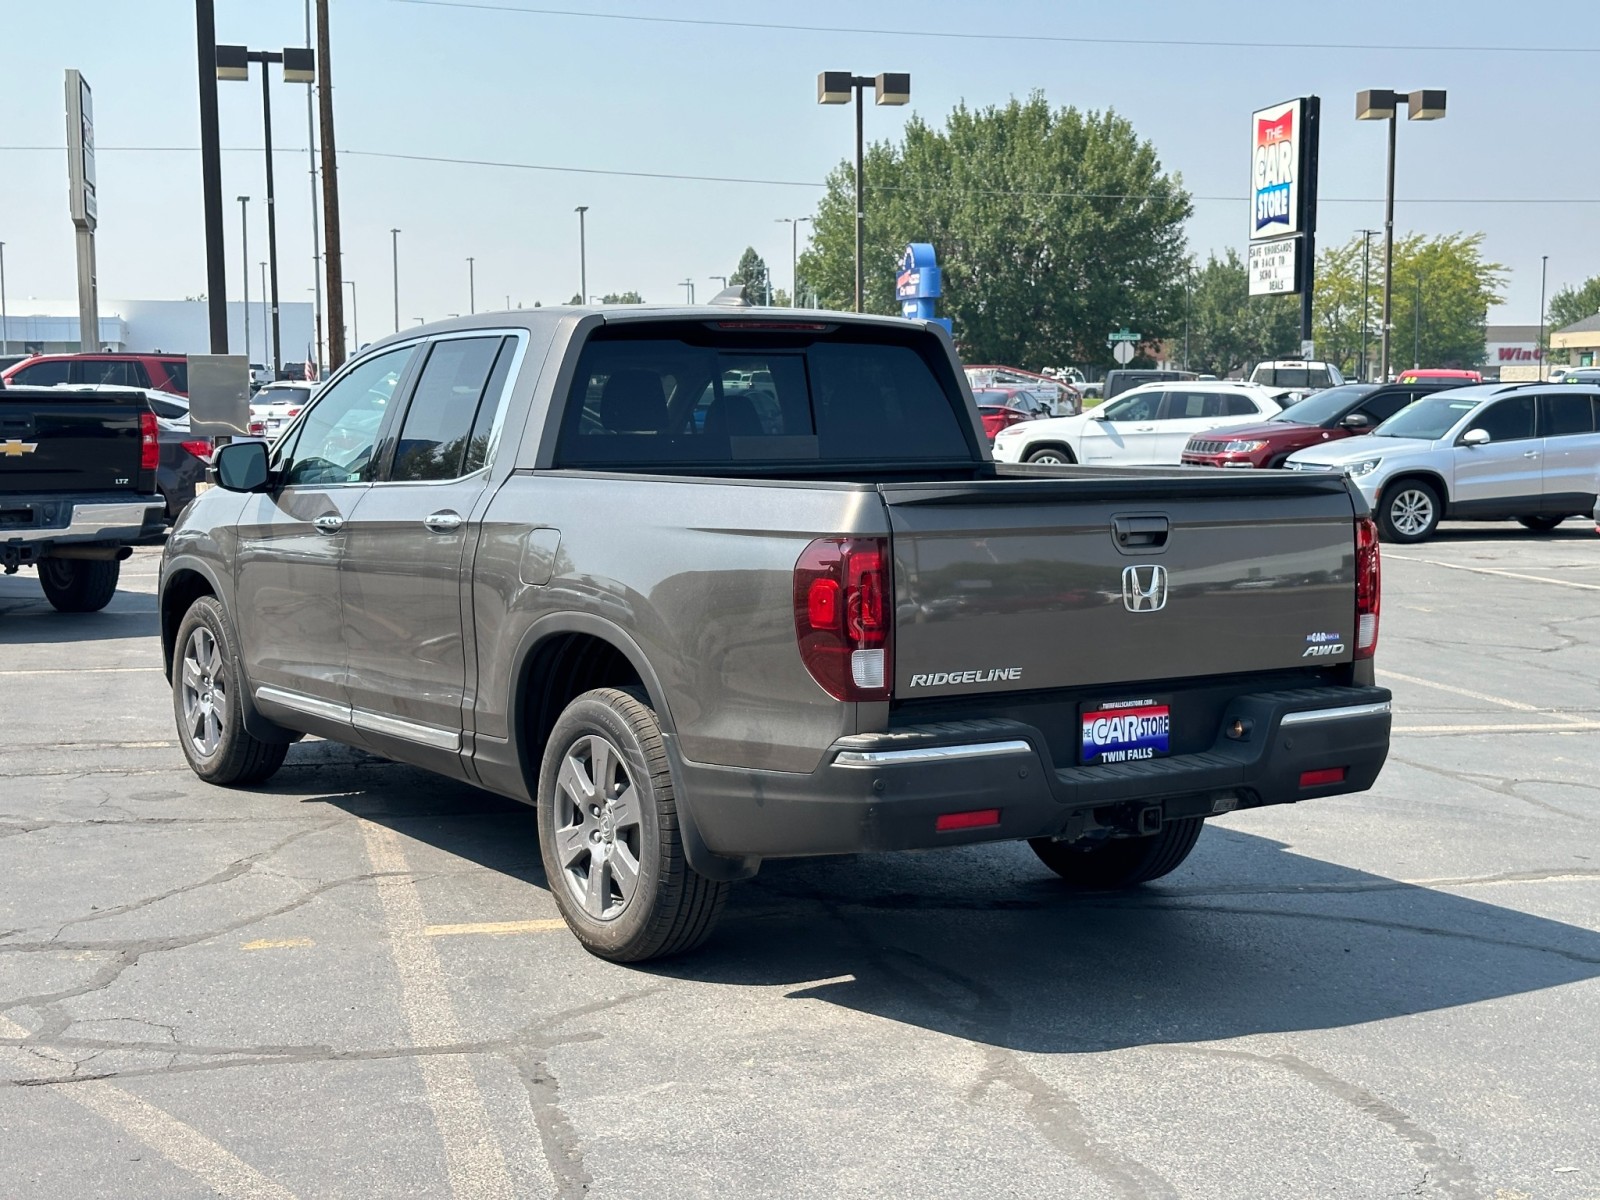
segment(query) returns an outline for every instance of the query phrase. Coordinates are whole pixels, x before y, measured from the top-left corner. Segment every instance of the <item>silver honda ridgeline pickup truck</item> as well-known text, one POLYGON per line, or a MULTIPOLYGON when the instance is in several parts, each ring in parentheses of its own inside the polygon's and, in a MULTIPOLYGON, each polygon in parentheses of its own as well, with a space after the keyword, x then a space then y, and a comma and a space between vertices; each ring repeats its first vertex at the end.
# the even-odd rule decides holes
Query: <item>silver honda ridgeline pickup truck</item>
POLYGON ((1378 538, 1361 497, 1340 475, 995 465, 951 342, 928 324, 815 311, 639 307, 484 314, 416 329, 375 344, 337 373, 274 444, 237 443, 220 450, 213 487, 187 508, 167 542, 160 584, 161 633, 183 750, 197 775, 223 786, 261 783, 303 734, 337 740, 534 804, 548 885, 573 933, 596 955, 629 962, 685 951, 707 938, 732 882, 753 875, 762 859, 1027 840, 1045 865, 1078 888, 1122 888, 1172 872, 1213 814, 1359 791, 1371 787, 1388 753, 1391 694, 1373 684, 1380 600, 1378 538))

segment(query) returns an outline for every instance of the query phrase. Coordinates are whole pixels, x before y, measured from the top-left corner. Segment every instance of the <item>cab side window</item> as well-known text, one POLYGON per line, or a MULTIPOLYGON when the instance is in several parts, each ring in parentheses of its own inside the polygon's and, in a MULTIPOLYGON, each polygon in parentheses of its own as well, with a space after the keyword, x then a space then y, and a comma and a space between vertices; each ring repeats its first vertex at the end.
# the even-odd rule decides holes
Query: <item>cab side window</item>
POLYGON ((507 338, 495 337, 447 338, 432 344, 411 398, 397 442, 391 481, 430 481, 456 479, 481 466, 486 460, 490 421, 479 428, 480 407, 496 408, 500 395, 487 396, 487 386, 499 357, 507 352, 507 338))
POLYGON ((1490 406, 1469 424, 1469 429, 1478 428, 1489 432, 1492 443, 1530 439, 1534 437, 1534 400, 1532 396, 1522 395, 1507 398, 1490 406))
POLYGON ((377 437, 386 409, 416 347, 407 346, 381 353, 359 363, 317 397, 301 421, 292 445, 279 444, 276 466, 287 485, 328 485, 368 482, 372 478, 377 437))
POLYGON ((1588 395, 1574 393, 1555 393, 1538 396, 1540 431, 1540 437, 1564 437, 1590 434, 1595 431, 1595 406, 1588 395))
POLYGON ((15 387, 44 387, 67 384, 69 375, 69 362, 62 360, 48 360, 24 367, 12 377, 11 385, 15 387))

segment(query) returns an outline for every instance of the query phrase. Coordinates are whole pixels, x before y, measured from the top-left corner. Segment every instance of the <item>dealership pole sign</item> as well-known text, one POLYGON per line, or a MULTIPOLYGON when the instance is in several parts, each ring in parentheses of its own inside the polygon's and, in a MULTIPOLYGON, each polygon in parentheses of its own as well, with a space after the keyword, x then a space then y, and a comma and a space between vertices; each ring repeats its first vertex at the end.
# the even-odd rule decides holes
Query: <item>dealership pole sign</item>
POLYGON ((1249 295, 1297 294, 1301 296, 1302 340, 1309 340, 1315 247, 1320 100, 1315 96, 1292 99, 1252 113, 1252 146, 1251 205, 1248 256, 1249 295))
POLYGON ((902 314, 905 318, 925 320, 943 325, 948 334, 953 325, 949 319, 936 316, 936 301, 942 294, 942 273, 937 261, 934 247, 928 243, 911 243, 906 246, 899 264, 896 280, 896 297, 901 302, 902 314))
POLYGON ((91 89, 78 70, 68 69, 65 74, 66 123, 69 179, 69 212, 75 231, 79 302, 79 347, 86 353, 102 349, 99 341, 95 233, 98 221, 98 210, 93 109, 91 89))

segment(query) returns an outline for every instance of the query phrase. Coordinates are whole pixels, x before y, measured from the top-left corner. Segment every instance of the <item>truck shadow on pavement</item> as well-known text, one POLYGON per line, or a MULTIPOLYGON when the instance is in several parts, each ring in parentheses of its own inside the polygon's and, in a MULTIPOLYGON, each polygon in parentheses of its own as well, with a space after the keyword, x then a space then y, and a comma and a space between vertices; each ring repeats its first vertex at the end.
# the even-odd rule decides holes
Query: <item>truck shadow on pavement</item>
MULTIPOLYGON (((914 853, 770 862, 755 880, 736 886, 717 932, 703 949, 684 958, 600 971, 627 970, 690 984, 791 989, 785 993, 982 1043, 1031 1052, 1070 1053, 1357 1025, 1556 987, 1600 976, 1600 933, 1456 893, 1493 887, 1500 895, 1600 870, 1536 872, 1503 877, 1405 882, 1293 853, 1282 842, 1212 825, 1183 869, 1155 884, 1121 894, 1070 893, 1019 843, 914 853)), ((386 767, 382 784, 338 795, 306 796, 306 802, 332 804, 512 879, 543 888, 533 809, 398 767, 386 767)))

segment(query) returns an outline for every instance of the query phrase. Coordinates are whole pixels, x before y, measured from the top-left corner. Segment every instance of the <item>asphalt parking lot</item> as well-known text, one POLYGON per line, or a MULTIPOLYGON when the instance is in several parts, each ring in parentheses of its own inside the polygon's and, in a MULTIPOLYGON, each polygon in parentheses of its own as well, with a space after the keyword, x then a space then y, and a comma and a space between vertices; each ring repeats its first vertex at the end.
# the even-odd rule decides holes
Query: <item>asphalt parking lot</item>
POLYGON ((1219 818, 1180 872, 1131 896, 1069 897, 1023 846, 771 864, 735 893, 718 935, 700 955, 638 970, 590 958, 562 928, 539 869, 532 810, 328 743, 302 742, 266 788, 218 791, 192 777, 177 747, 155 633, 156 551, 138 552, 104 614, 57 616, 28 572, 0 581, 0 1193, 33 1197, 703 1196, 1342 1197, 1600 1197, 1600 537, 1575 520, 1544 537, 1510 526, 1447 526, 1436 542, 1386 550, 1381 669, 1398 696, 1394 755, 1373 793, 1219 818))

